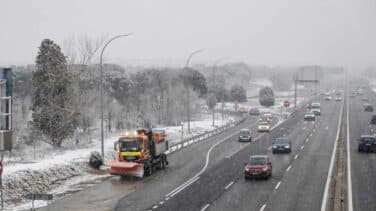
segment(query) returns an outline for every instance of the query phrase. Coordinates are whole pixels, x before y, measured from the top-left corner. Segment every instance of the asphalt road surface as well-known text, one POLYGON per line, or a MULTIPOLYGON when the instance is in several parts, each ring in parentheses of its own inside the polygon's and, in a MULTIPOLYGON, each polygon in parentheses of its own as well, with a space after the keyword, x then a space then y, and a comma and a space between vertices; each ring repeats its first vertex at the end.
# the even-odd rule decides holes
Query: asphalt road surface
MULTIPOLYGON (((269 134, 263 136, 248 146, 232 156, 212 166, 195 181, 191 185, 174 195, 167 195, 154 205, 149 207, 150 210, 257 210, 261 209, 270 210, 320 210, 322 196, 327 176, 332 152, 338 126, 339 113, 342 102, 322 102, 322 115, 314 122, 303 122, 304 111, 299 112, 292 118, 277 127, 269 134), (271 157, 273 165, 273 175, 271 179, 246 181, 243 175, 243 167, 249 156, 255 154, 267 154, 271 157), (272 155, 270 147, 274 138, 287 136, 292 141, 292 152, 288 154, 280 154, 272 155)), ((126 196, 117 206, 118 210, 126 210, 131 204, 126 196)), ((222 148, 218 148, 216 152, 221 153, 222 148)))
MULTIPOLYGON (((349 97, 349 126, 351 169, 351 176, 352 186, 352 190, 353 207, 355 211, 372 210, 376 210, 376 153, 361 153, 357 151, 357 140, 361 135, 368 134, 376 134, 376 127, 369 124, 371 117, 374 112, 365 112, 363 107, 364 103, 369 103, 375 106, 376 104, 376 95, 370 90, 366 89, 364 95, 370 98, 368 102, 362 100, 363 96, 349 97)), ((357 85, 362 85, 360 84, 356 84, 352 86, 351 85, 349 90, 355 89, 357 85)))
MULTIPOLYGON (((320 210, 333 148, 337 133, 340 112, 343 102, 329 101, 323 101, 320 96, 322 115, 313 122, 306 122, 302 120, 306 110, 302 109, 297 112, 289 119, 280 124, 274 119, 272 123, 274 129, 269 133, 257 133, 257 119, 249 116, 245 122, 218 135, 201 142, 192 145, 168 156, 170 164, 166 170, 158 171, 151 176, 140 180, 135 179, 122 181, 117 177, 113 177, 103 182, 54 202, 41 210, 175 210, 320 210), (245 180, 243 173, 244 164, 250 155, 267 154, 271 157, 273 166, 273 177, 268 180, 245 180), (288 154, 271 154, 271 145, 274 139, 282 136, 289 138, 292 143, 292 152, 288 154), (250 143, 238 143, 238 133, 241 128, 248 128, 252 130, 254 141, 250 143)), ((370 181, 363 185, 376 185, 371 179, 375 172, 371 167, 373 174, 368 174, 370 181)), ((364 121, 362 117, 358 117, 359 121, 364 121)), ((356 127, 364 128, 356 123, 356 127)), ((354 174, 354 190, 356 180, 354 174)), ((363 181, 357 181, 361 186, 363 181)), ((375 198, 373 194, 368 199, 375 198)), ((371 159, 371 155, 366 155, 371 159)))

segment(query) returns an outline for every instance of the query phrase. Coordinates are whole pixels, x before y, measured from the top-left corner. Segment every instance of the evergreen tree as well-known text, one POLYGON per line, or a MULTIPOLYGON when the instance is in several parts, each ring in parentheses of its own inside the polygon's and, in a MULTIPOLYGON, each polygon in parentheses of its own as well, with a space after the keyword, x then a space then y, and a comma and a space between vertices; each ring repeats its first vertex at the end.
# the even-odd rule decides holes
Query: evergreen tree
POLYGON ((45 135, 50 138, 53 145, 59 147, 60 147, 64 139, 72 134, 74 129, 73 127, 75 115, 73 107, 73 97, 72 76, 70 72, 68 72, 66 59, 61 51, 60 47, 51 40, 46 39, 42 41, 36 60, 36 70, 33 74, 32 78, 34 89, 34 93, 32 109, 32 123, 37 128, 45 135))

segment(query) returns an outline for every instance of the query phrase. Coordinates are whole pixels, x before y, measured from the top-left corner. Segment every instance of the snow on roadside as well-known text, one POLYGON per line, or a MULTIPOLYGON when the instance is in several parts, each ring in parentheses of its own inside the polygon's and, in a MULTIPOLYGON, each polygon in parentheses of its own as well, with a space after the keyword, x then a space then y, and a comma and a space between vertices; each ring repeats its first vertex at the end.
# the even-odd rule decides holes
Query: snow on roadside
MULTIPOLYGON (((6 163, 4 167, 4 174, 3 180, 5 188, 5 197, 6 207, 11 209, 20 210, 30 208, 31 204, 29 201, 23 199, 24 195, 32 193, 51 193, 57 196, 81 190, 80 184, 85 184, 85 186, 99 182, 109 176, 96 172, 87 165, 89 156, 92 151, 100 151, 100 142, 97 138, 90 147, 78 149, 67 150, 49 155, 42 159, 27 163, 6 163)), ((216 115, 215 124, 217 126, 212 127, 212 118, 210 114, 200 116, 204 119, 191 122, 191 134, 187 135, 187 123, 184 123, 184 137, 193 136, 211 130, 235 120, 233 117, 227 117, 222 122, 220 115, 216 115)), ((115 155, 113 148, 113 143, 119 134, 111 134, 105 140, 105 154, 106 160, 112 159, 115 155)), ((171 126, 165 128, 167 132, 170 142, 175 143, 180 142, 181 126, 171 126)), ((44 202, 35 204, 36 207, 45 206, 44 202)))

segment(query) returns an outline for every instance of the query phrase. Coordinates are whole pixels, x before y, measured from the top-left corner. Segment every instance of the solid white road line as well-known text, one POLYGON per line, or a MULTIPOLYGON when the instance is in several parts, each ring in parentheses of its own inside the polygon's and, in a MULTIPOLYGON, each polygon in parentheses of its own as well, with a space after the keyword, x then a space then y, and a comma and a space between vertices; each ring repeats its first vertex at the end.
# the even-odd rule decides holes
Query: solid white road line
POLYGON ((287 173, 291 168, 291 165, 290 164, 286 170, 287 173))
POLYGON ((342 102, 339 118, 337 132, 332 153, 331 160, 327 177, 324 191, 323 198, 322 197, 321 211, 325 211, 327 206, 328 199, 329 189, 331 182, 331 176, 333 173, 333 169, 335 160, 335 156, 337 148, 337 141, 339 137, 341 123, 343 110, 344 104, 344 102, 342 102))
POLYGON ((224 189, 226 190, 230 188, 234 183, 234 181, 231 181, 224 189))
POLYGON ((191 179, 188 183, 184 183, 183 185, 178 187, 178 188, 166 195, 166 196, 171 197, 175 196, 177 194, 183 190, 187 187, 191 185, 192 183, 196 182, 199 178, 200 177, 195 177, 191 179))
MULTIPOLYGON (((169 193, 165 195, 165 197, 170 198, 174 196, 183 190, 190 185, 198 180, 200 175, 206 170, 209 164, 210 159, 210 155, 213 149, 218 145, 224 142, 239 133, 237 132, 235 132, 230 135, 219 141, 211 146, 206 155, 205 165, 204 166, 197 174, 187 181, 185 182, 181 185, 173 190, 169 193)), ((278 122, 277 124, 273 126, 270 130, 273 130, 281 124, 283 122, 278 122)), ((252 127, 257 124, 256 123, 256 122, 251 125, 252 127)), ((255 139, 255 141, 260 137, 260 136, 255 139)))
POLYGON ((210 205, 211 204, 206 204, 201 210, 201 211, 205 211, 210 205))
POLYGON ((276 191, 279 187, 281 183, 281 181, 279 181, 275 187, 275 189, 276 191))
POLYGON ((264 211, 264 209, 265 209, 267 205, 265 204, 263 205, 262 206, 259 211, 264 211))
POLYGON ((350 150, 351 152, 350 143, 350 139, 349 120, 349 109, 348 96, 347 99, 347 113, 346 117, 347 125, 347 189, 348 207, 347 211, 353 211, 353 204, 352 187, 351 168, 351 159, 350 150))

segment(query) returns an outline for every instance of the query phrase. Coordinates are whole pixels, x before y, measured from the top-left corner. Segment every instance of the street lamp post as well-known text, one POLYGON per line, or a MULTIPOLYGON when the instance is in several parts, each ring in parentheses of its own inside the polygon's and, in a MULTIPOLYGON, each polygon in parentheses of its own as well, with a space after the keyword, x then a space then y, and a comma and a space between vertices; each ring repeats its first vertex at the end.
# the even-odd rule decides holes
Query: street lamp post
MULTIPOLYGON (((213 72, 212 74, 214 86, 216 85, 215 74, 216 68, 218 63, 222 62, 223 60, 227 59, 227 57, 223 57, 221 58, 216 60, 213 65, 213 72)), ((224 120, 224 95, 222 91, 221 93, 222 109, 221 111, 222 121, 224 120)), ((214 109, 213 111, 213 118, 212 123, 214 127, 214 109)))
MULTIPOLYGON (((187 98, 187 119, 188 125, 187 123, 188 133, 190 133, 190 93, 188 83, 188 81, 185 81, 186 90, 187 98)), ((194 55, 203 51, 203 49, 199 49, 201 50, 197 50, 191 53, 186 61, 185 70, 188 71, 189 63, 191 59, 193 56, 194 55)))
POLYGON ((104 78, 103 69, 103 54, 107 46, 113 41, 122 37, 126 37, 130 35, 132 35, 132 33, 128 33, 130 34, 121 34, 113 37, 109 40, 106 42, 101 51, 100 58, 100 92, 101 110, 101 153, 102 159, 104 162, 104 87, 103 76, 104 78))

